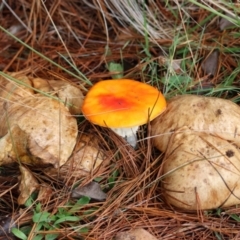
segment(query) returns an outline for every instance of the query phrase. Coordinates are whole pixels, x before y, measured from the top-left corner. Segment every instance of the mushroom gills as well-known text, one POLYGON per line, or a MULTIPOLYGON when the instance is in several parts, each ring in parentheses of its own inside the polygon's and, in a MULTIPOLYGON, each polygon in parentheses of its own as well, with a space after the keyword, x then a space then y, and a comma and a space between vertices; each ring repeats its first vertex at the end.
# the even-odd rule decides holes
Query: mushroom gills
POLYGON ((136 147, 137 143, 137 134, 136 134, 138 130, 139 126, 133 126, 135 127, 125 128, 111 128, 114 132, 122 137, 134 148, 136 147))

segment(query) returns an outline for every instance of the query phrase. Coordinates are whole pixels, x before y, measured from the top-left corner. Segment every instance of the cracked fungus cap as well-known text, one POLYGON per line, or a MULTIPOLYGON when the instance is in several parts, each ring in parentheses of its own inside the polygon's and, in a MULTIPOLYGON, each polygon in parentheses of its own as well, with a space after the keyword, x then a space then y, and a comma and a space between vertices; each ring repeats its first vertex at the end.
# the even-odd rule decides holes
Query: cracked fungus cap
POLYGON ((121 128, 132 127, 142 125, 154 119, 164 111, 166 107, 166 101, 162 93, 150 85, 130 79, 119 79, 117 80, 103 80, 94 85, 89 91, 84 100, 82 107, 82 111, 85 117, 91 122, 97 125, 112 128, 121 128))

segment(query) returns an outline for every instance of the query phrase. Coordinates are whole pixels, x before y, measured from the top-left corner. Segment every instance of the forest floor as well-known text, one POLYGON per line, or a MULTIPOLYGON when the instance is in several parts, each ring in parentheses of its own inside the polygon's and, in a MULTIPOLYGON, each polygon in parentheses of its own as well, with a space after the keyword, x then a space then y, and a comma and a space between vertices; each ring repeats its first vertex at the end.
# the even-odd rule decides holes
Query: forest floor
MULTIPOLYGON (((36 78, 63 80, 75 85, 86 95, 87 91, 100 80, 120 78, 134 79, 151 85, 159 89, 168 100, 177 95, 192 94, 211 96, 228 99, 240 104, 240 61, 239 3, 212 1, 129 1, 71 0, 67 1, 51 0, 46 1, 28 0, 15 1, 10 0, 0 3, 0 72, 20 72, 25 75, 36 78)), ((143 228, 158 239, 219 239, 240 239, 240 209, 237 205, 224 209, 188 211, 175 208, 166 202, 159 178, 161 172, 163 154, 152 146, 151 138, 148 138, 147 126, 143 126, 138 134, 139 140, 138 147, 134 149, 126 144, 109 129, 95 126, 78 116, 78 132, 90 134, 98 141, 99 146, 106 156, 107 164, 90 174, 76 176, 66 171, 65 177, 46 174, 45 169, 28 166, 42 185, 52 186, 46 201, 36 201, 33 195, 25 205, 19 205, 17 200, 19 195, 18 186, 20 172, 17 167, 0 166, 0 227, 0 238, 5 239, 15 239, 13 234, 8 233, 8 227, 15 227, 14 235, 21 239, 114 239, 118 233, 132 229, 143 228), (108 196, 105 201, 95 201, 85 197, 71 198, 72 189, 78 185, 84 185, 94 180, 108 196)))

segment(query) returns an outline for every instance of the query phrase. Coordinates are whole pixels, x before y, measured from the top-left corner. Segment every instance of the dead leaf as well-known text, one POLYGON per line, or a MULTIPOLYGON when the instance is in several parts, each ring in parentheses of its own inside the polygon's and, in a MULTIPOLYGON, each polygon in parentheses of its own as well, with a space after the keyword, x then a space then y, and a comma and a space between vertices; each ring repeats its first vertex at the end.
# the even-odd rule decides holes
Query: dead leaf
POLYGON ((203 62, 201 66, 201 67, 206 75, 212 76, 212 77, 216 75, 218 69, 219 57, 219 51, 217 50, 215 50, 209 54, 203 62))
POLYGON ((53 190, 49 185, 45 184, 43 185, 41 185, 38 193, 37 201, 41 202, 42 204, 46 204, 50 199, 52 195, 53 191, 53 190))
POLYGON ((137 228, 139 229, 134 229, 129 231, 123 232, 118 233, 115 238, 115 240, 157 240, 157 238, 155 237, 147 231, 141 228, 137 228))
MULTIPOLYGON (((225 18, 221 18, 219 22, 219 27, 221 31, 227 29, 225 28, 234 27, 235 25, 235 24, 231 22, 227 19, 225 18)), ((230 18, 232 18, 232 15, 231 15, 227 13, 226 16, 230 18)))
POLYGON ((71 197, 74 198, 79 198, 83 196, 85 196, 89 197, 94 200, 101 201, 106 200, 106 193, 103 192, 100 186, 97 182, 92 181, 84 186, 82 186, 75 188, 72 192, 71 197))
POLYGON ((20 194, 18 198, 18 203, 19 205, 23 205, 31 195, 33 192, 39 188, 39 185, 37 181, 30 171, 26 168, 20 165, 19 167, 21 172, 19 190, 20 194))
POLYGON ((181 70, 181 65, 182 59, 170 59, 160 56, 159 59, 159 63, 162 65, 166 66, 169 70, 171 72, 177 73, 179 74, 183 72, 182 68, 181 70))

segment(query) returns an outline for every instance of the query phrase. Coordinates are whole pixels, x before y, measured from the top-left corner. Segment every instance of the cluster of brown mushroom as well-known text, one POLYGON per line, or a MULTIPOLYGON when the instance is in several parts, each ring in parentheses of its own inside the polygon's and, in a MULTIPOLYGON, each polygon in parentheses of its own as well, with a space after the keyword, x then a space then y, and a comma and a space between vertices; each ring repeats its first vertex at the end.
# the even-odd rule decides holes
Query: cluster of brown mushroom
MULTIPOLYGON (((100 81, 91 88, 83 101, 83 95, 78 88, 61 81, 33 79, 15 73, 10 75, 20 80, 20 85, 6 78, 1 78, 0 107, 2 112, 0 133, 2 137, 0 141, 0 165, 7 163, 20 158, 22 162, 34 164, 41 162, 51 164, 57 168, 65 165, 72 159, 74 168, 89 172, 95 168, 96 156, 100 156, 97 149, 93 146, 77 143, 78 132, 76 119, 72 115, 82 113, 91 123, 110 128, 122 137, 126 139, 129 144, 135 147, 137 143, 137 131, 139 126, 151 122, 151 136, 154 146, 164 153, 162 176, 158 179, 162 187, 166 201, 170 204, 183 209, 192 210, 225 207, 240 203, 240 109, 238 105, 230 101, 217 98, 189 95, 178 96, 170 100, 167 105, 164 97, 160 91, 147 84, 128 79, 100 81), (38 92, 50 94, 52 98, 43 95, 38 92), (75 147, 75 154, 71 155, 75 147), (78 163, 80 157, 82 162, 78 163)), ((104 155, 97 162, 97 166, 101 165, 104 155)), ((84 136, 85 142, 89 142, 89 138, 84 136)))
POLYGON ((153 144, 166 154, 163 160, 163 169, 162 184, 164 191, 165 198, 170 204, 186 210, 209 209, 232 206, 240 203, 240 107, 236 104, 228 100, 217 98, 192 95, 184 95, 173 98, 169 101, 166 111, 152 122, 153 144))

